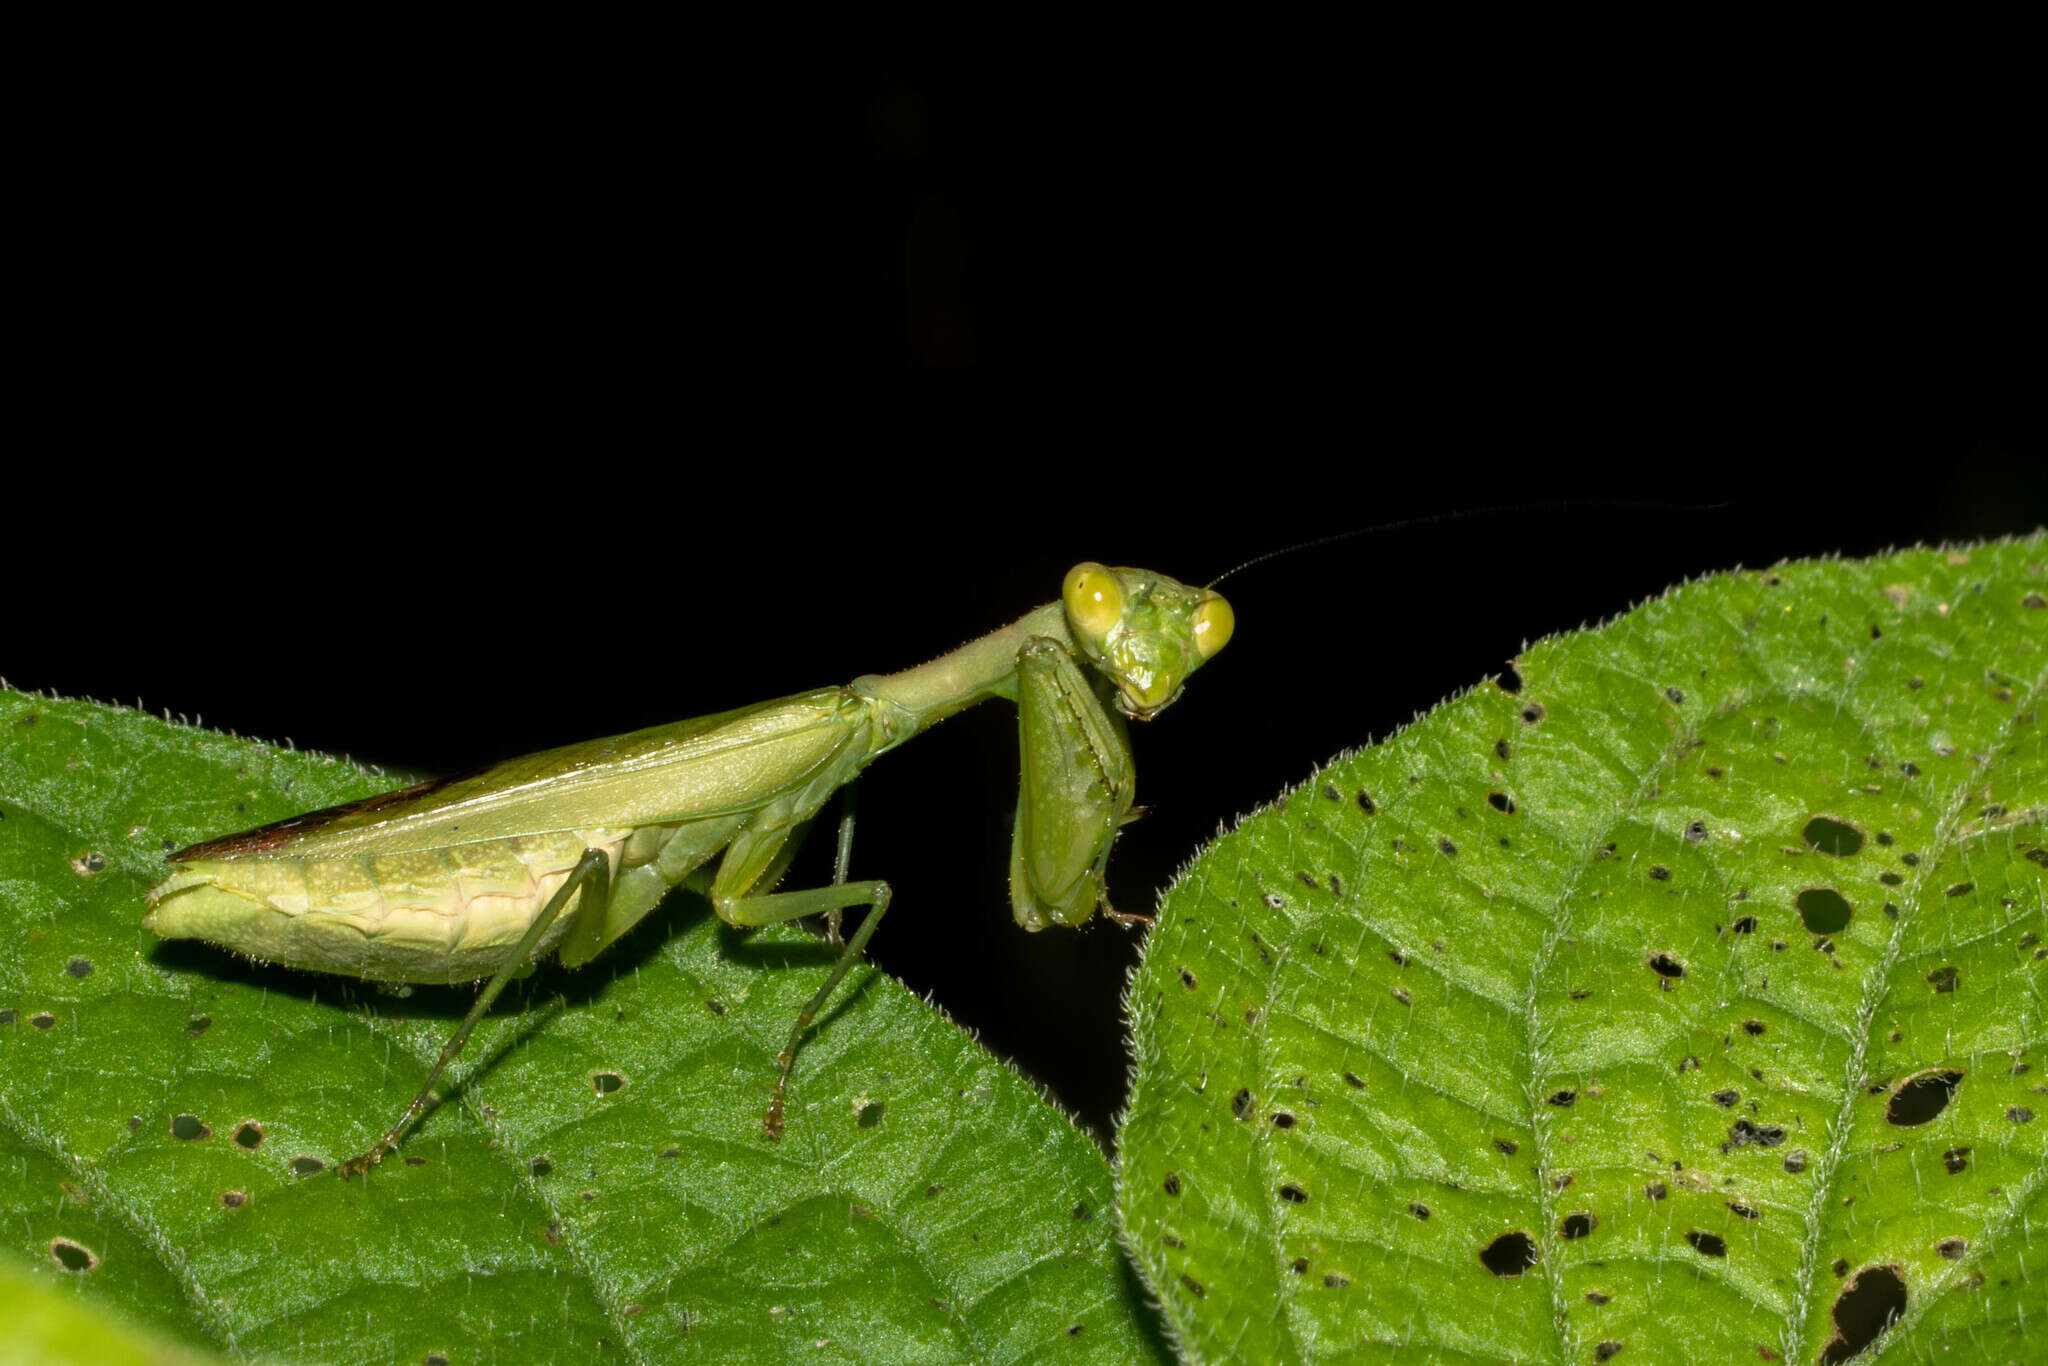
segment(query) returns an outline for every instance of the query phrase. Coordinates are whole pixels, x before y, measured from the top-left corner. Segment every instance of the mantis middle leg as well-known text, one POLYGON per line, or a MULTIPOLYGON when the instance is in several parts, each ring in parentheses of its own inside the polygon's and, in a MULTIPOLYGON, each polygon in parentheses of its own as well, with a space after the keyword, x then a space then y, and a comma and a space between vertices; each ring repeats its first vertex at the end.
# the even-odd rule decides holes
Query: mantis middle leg
POLYGON ((816 914, 826 915, 835 943, 838 937, 839 911, 864 904, 869 912, 841 950, 825 982, 803 1007, 778 1058, 778 1074, 763 1131, 769 1139, 778 1139, 783 1131, 787 1085, 802 1037, 841 981, 859 960, 886 912, 892 893, 886 880, 846 881, 851 856, 854 815, 849 783, 837 840, 834 883, 820 888, 747 897, 744 889, 763 877, 764 872, 787 862, 785 847, 793 831, 773 830, 735 840, 710 890, 715 912, 729 924, 751 929, 816 914))

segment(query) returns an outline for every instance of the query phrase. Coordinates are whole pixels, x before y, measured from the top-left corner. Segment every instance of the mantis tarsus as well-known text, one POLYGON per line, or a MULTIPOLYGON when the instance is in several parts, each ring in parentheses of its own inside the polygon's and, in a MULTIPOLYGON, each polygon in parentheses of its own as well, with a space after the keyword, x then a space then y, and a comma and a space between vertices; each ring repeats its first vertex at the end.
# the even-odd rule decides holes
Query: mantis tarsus
POLYGON ((1082 923, 1107 906, 1102 877, 1117 829, 1132 814, 1133 765, 1122 717, 1148 719, 1173 703, 1187 676, 1228 642, 1234 618, 1223 597, 1152 572, 1088 563, 1068 572, 1061 600, 918 668, 506 761, 466 777, 429 783, 198 844, 169 856, 175 871, 150 893, 146 923, 163 938, 195 938, 293 967, 393 982, 487 982, 408 1107, 370 1150, 340 1166, 344 1176, 366 1171, 397 1145, 482 1016, 510 980, 551 951, 572 968, 594 959, 682 883, 706 892, 718 917, 742 929, 823 914, 836 943, 843 909, 868 907, 823 985, 802 1009, 781 1052, 764 1132, 779 1137, 791 1069, 804 1033, 866 946, 891 902, 885 880, 848 881, 852 828, 850 806, 840 826, 833 884, 805 890, 773 891, 814 816, 870 763, 936 722, 993 696, 1018 704, 1022 777, 1009 868, 1013 915, 1025 930, 1082 923))

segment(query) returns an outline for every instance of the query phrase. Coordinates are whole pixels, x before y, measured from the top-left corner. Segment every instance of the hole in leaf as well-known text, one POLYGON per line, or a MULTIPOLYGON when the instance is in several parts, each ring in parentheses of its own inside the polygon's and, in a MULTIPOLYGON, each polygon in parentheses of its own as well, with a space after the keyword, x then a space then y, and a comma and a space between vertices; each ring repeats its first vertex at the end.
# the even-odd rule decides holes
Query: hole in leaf
POLYGON ((551 1175, 554 1170, 551 1160, 543 1155, 532 1159, 529 1164, 529 1174, 536 1178, 543 1178, 551 1175))
POLYGON ((1886 1118, 1892 1124, 1903 1127, 1923 1125, 1938 1117, 1946 1108, 1965 1074, 1959 1071, 1947 1070, 1927 1073, 1908 1079, 1895 1090, 1887 1105, 1886 1118))
POLYGON ((1195 974, 1185 966, 1179 968, 1179 976, 1184 988, 1194 990, 1198 984, 1195 974))
POLYGON ((1943 1155, 1944 1167, 1950 1175, 1961 1174, 1968 1166, 1968 1159, 1972 1149, 1967 1146, 1958 1146, 1946 1150, 1943 1155))
POLYGON ((193 1114, 177 1114, 171 1122, 170 1131, 173 1137, 182 1141, 197 1141, 212 1137, 213 1130, 193 1114))
POLYGON ((1233 1115, 1240 1120, 1246 1119, 1253 1112, 1254 1106, 1252 1094, 1246 1089, 1241 1089, 1232 1098, 1231 1106, 1233 1115))
POLYGON ((1531 702, 1522 709, 1520 714, 1522 721, 1526 724, 1533 725, 1543 720, 1547 712, 1540 702, 1531 702))
POLYGON ((1624 1344, 1617 1340, 1604 1340, 1597 1344, 1594 1350, 1594 1362, 1599 1363, 1609 1361, 1623 1350, 1624 1344))
POLYGON ((65 969, 66 974, 75 979, 81 979, 90 975, 93 970, 93 965, 89 959, 82 957, 72 957, 67 961, 65 969))
POLYGON ((48 1246, 51 1255, 61 1268, 69 1272, 88 1273, 96 1269, 99 1263, 97 1255, 84 1245, 60 1236, 51 1239, 48 1246))
POLYGON ((1832 1307, 1837 1332, 1818 1360, 1825 1366, 1847 1361, 1862 1351, 1894 1320, 1903 1315, 1908 1304, 1904 1280, 1897 1268, 1889 1266, 1864 1268, 1842 1291, 1832 1307))
POLYGON ((1377 807, 1373 799, 1367 791, 1360 789, 1356 799, 1358 805, 1364 814, 1370 816, 1376 814, 1377 807))
POLYGON ((1727 1254, 1727 1246, 1725 1240, 1719 1236, 1705 1231, 1693 1230, 1685 1235, 1687 1241, 1692 1247, 1703 1255, 1718 1258, 1725 1258, 1727 1254))
POLYGON ((1490 1272, 1498 1277, 1509 1278, 1521 1275, 1538 1261, 1538 1250, 1534 1241, 1525 1233, 1517 1231, 1501 1235, 1479 1253, 1481 1261, 1490 1272))
POLYGON ((1309 1198, 1307 1192, 1299 1184, 1287 1183, 1280 1187, 1278 1193, 1283 1200, 1295 1204, 1306 1204, 1309 1198))
POLYGON ((1560 1236, 1570 1241, 1585 1237, 1597 1227, 1598 1221, 1596 1217, 1588 1213, 1576 1212, 1566 1216, 1560 1223, 1558 1230, 1560 1236))
POLYGON ((238 1209, 247 1203, 248 1197, 246 1191, 238 1190, 229 1190, 221 1192, 219 1199, 222 1206, 227 1209, 238 1209))
POLYGON ((1746 935, 1755 932, 1758 923, 1756 917, 1752 915, 1745 915, 1734 921, 1731 928, 1734 933, 1746 935))
POLYGON ((1959 983, 1959 971, 1954 965, 1945 965, 1935 969, 1927 974, 1926 980, 1937 994, 1946 994, 1955 992, 1959 983))
POLYGON ((1837 933, 1850 923, 1852 912, 1850 904, 1840 893, 1829 887, 1812 887, 1799 892, 1794 902, 1805 926, 1810 932, 1820 935, 1837 933))
POLYGON ((591 1079, 596 1093, 600 1095, 610 1095, 626 1087, 626 1080, 620 1073, 609 1071, 594 1073, 591 1079))
POLYGON ((1163 1180, 1162 1187, 1165 1194, 1170 1197, 1178 1197, 1182 1191, 1182 1186, 1178 1174, 1170 1171, 1163 1180))
POLYGON ((1803 828, 1802 835, 1806 843, 1821 853, 1846 857, 1858 853, 1863 846, 1864 836, 1860 830, 1834 817, 1818 815, 1810 819, 1803 828))
POLYGON ((1275 1128, 1284 1130, 1291 1129, 1297 1124, 1297 1118, 1291 1111, 1280 1110, 1273 1113, 1270 1118, 1271 1122, 1275 1128))
POLYGON ((304 1155, 292 1158, 287 1167, 294 1176, 307 1177, 318 1174, 326 1168, 322 1160, 313 1156, 304 1155))
POLYGON ((1648 965, 1658 974, 1667 978, 1682 978, 1685 974, 1685 966, 1667 951, 1660 951, 1650 958, 1648 965))
POLYGON ((29 1022, 32 1027, 40 1031, 48 1031, 53 1029, 57 1022, 56 1017, 48 1012, 39 1012, 29 1017, 29 1022))
POLYGON ((1505 793, 1496 791, 1489 794, 1487 799, 1490 806, 1504 814, 1514 814, 1517 808, 1513 800, 1505 793))
POLYGON ((1510 660, 1504 672, 1495 679, 1496 685, 1504 692, 1511 694, 1518 694, 1523 689, 1523 681, 1516 662, 1510 660))
POLYGON ((234 1130, 232 1136, 235 1143, 245 1150, 254 1151, 261 1147, 265 1136, 262 1124, 253 1120, 247 1120, 238 1125, 234 1130))
POLYGON ((882 1101, 871 1100, 859 1105, 856 1114, 856 1122, 858 1127, 866 1129, 875 1127, 883 1117, 885 1105, 882 1101))
POLYGON ((1968 1241, 1960 1237, 1950 1237, 1942 1240, 1936 1245, 1937 1254, 1946 1260, 1954 1261, 1963 1259, 1968 1250, 1968 1241))

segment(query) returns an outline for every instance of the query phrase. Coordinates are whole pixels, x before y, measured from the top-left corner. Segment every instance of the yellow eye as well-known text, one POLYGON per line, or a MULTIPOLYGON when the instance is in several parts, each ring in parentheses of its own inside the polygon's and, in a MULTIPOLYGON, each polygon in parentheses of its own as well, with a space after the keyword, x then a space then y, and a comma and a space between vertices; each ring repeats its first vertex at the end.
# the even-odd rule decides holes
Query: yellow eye
POLYGON ((1212 657, 1228 643, 1234 630, 1234 611, 1222 596, 1211 594, 1198 606, 1193 619, 1194 642, 1197 655, 1203 662, 1212 657))
POLYGON ((1088 562, 1077 566, 1067 575, 1063 592, 1064 605, 1069 618, 1078 632, 1098 640, 1117 624, 1122 614, 1122 594, 1117 581, 1109 571, 1099 564, 1088 562))

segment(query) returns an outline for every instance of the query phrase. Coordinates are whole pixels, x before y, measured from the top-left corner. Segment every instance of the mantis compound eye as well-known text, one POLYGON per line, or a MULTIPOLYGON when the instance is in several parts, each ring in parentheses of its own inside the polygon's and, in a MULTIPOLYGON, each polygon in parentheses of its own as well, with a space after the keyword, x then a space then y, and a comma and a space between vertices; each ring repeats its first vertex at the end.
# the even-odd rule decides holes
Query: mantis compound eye
POLYGON ((1195 649, 1199 660, 1206 662, 1228 643, 1234 630, 1234 611, 1224 598, 1213 593, 1208 594, 1196 609, 1192 624, 1195 649))
POLYGON ((1063 591, 1063 602, 1069 619, 1077 631, 1098 641, 1120 621, 1123 610, 1122 591, 1115 577, 1103 565, 1085 561, 1068 572, 1063 591))

